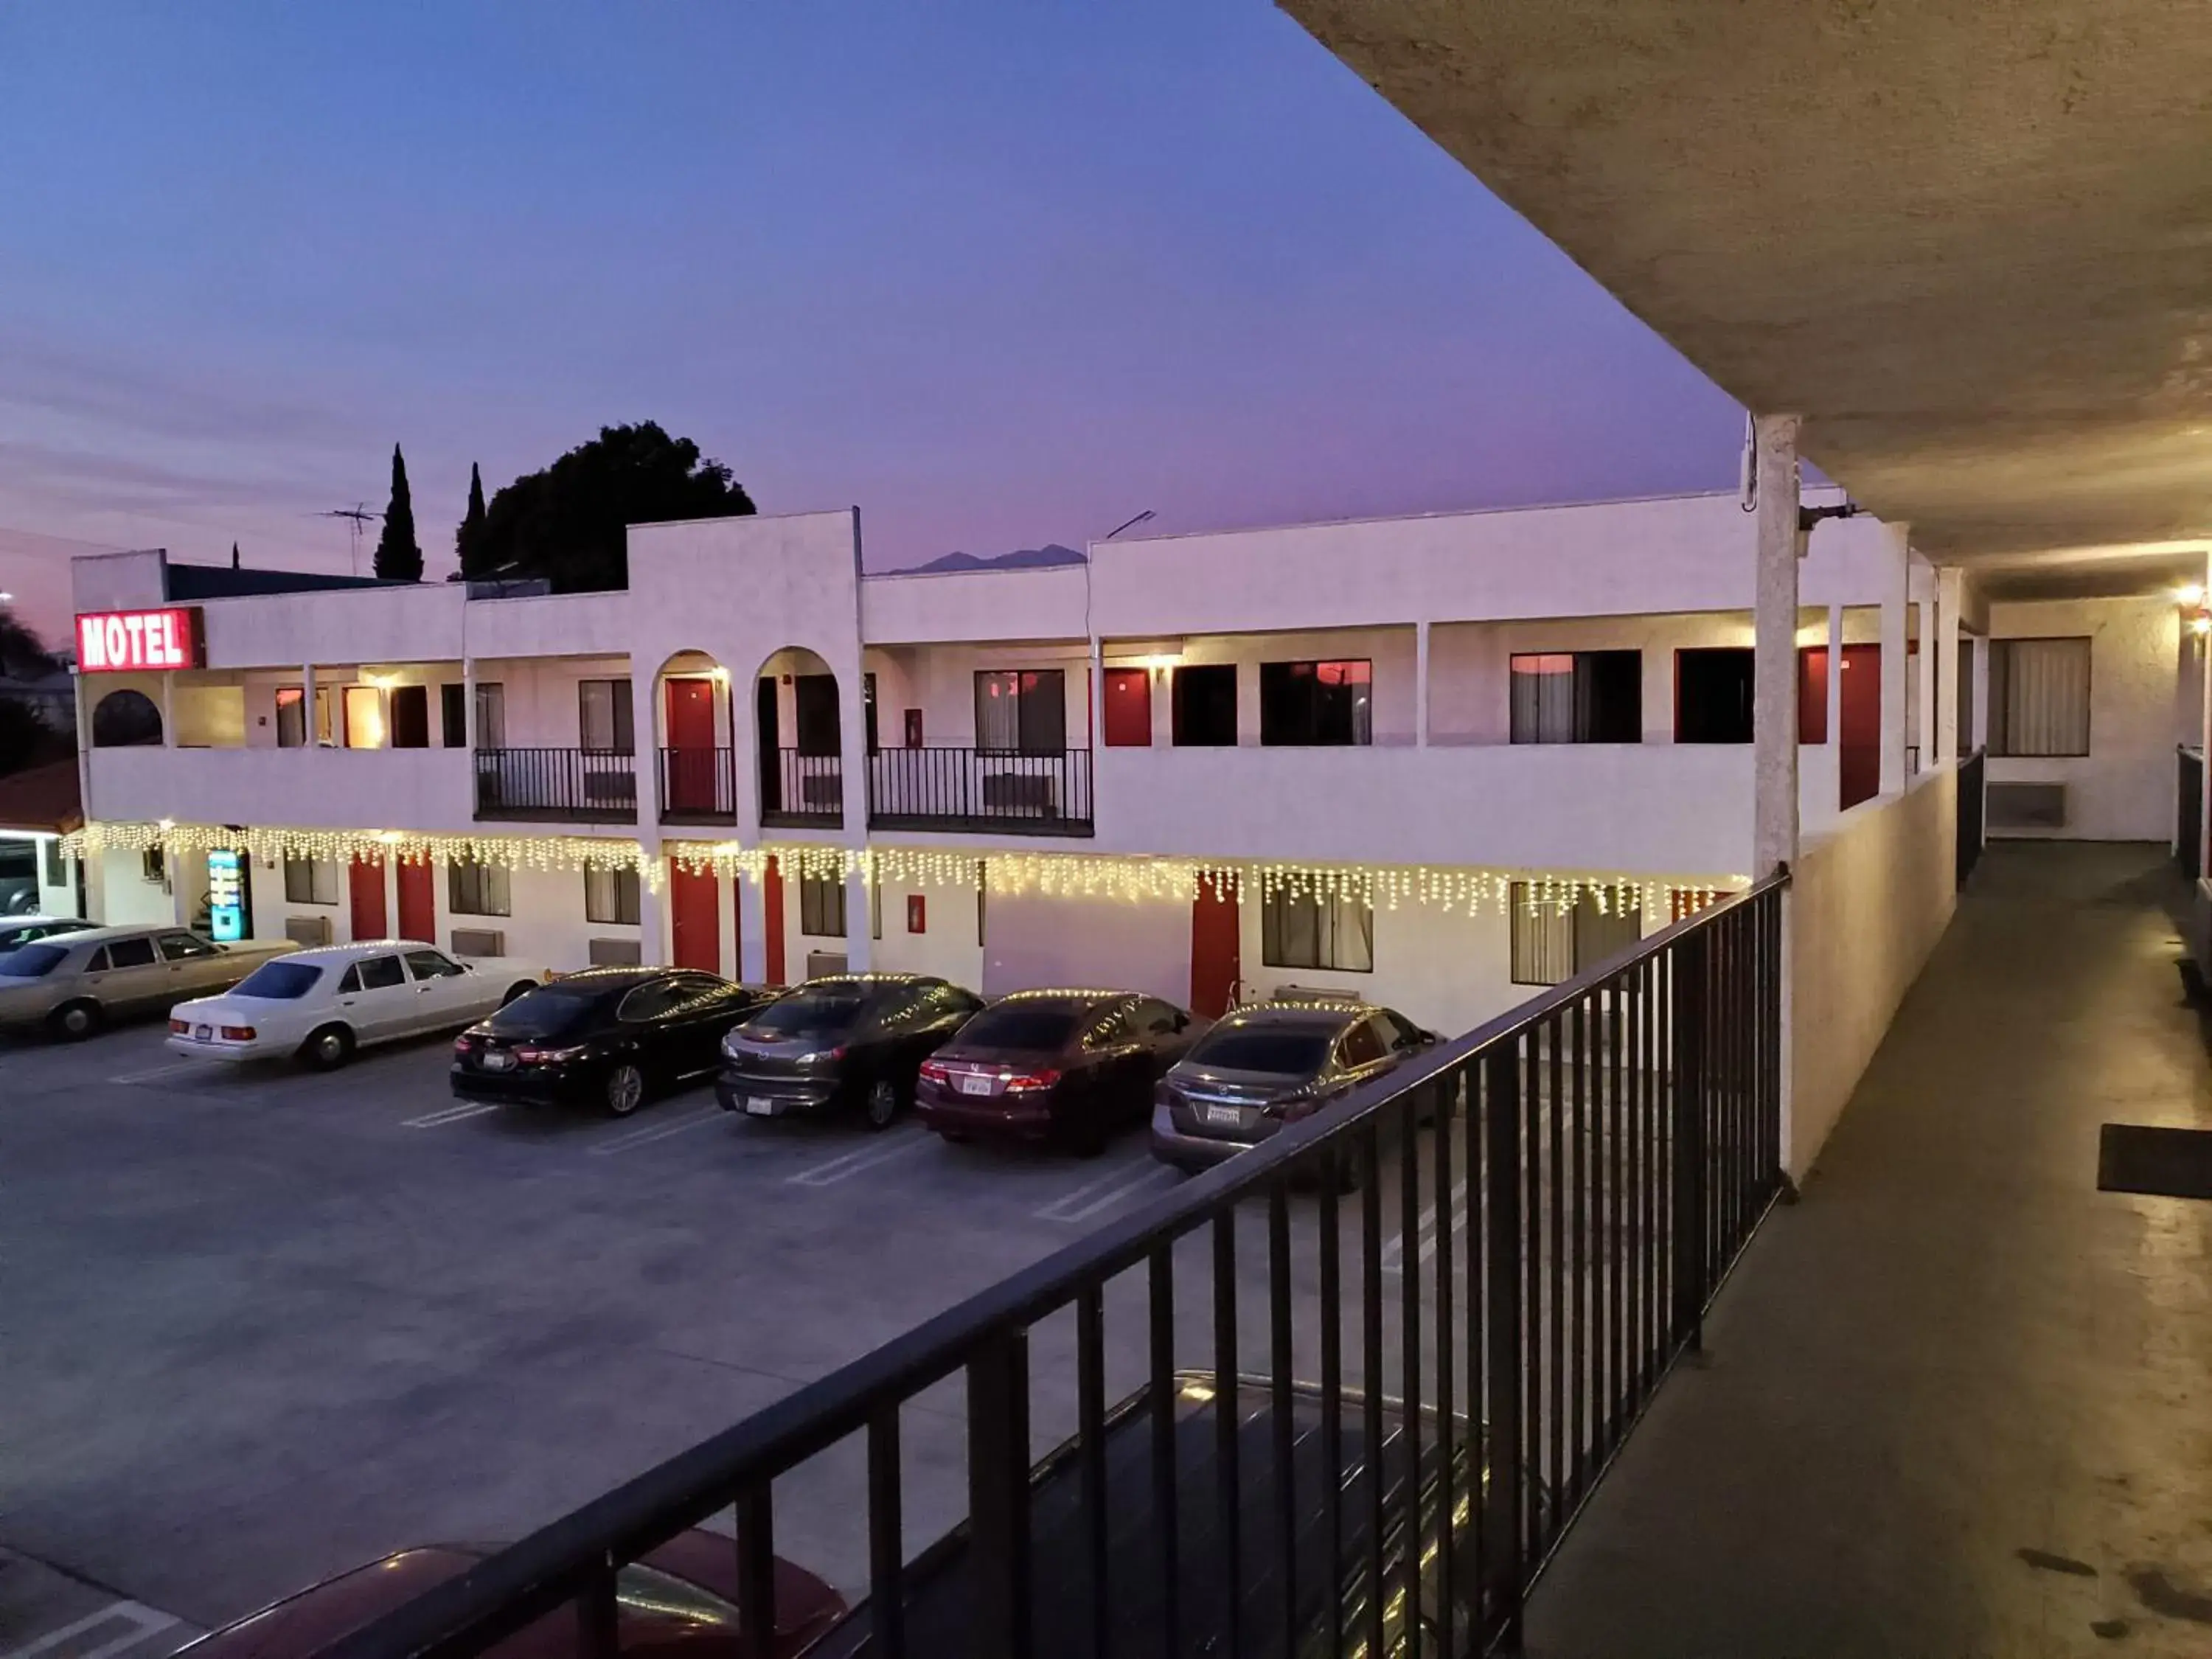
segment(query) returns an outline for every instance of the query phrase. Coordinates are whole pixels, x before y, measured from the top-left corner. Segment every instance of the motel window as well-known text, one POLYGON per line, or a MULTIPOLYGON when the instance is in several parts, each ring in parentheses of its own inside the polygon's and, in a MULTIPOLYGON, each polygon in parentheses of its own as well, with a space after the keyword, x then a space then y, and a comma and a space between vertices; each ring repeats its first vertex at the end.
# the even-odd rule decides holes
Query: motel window
POLYGON ((2082 636, 1990 640, 1987 750, 1996 757, 2086 757, 2090 750, 2091 640, 2082 636))
POLYGON ((1609 903, 1601 908, 1595 894, 1583 893, 1567 908, 1544 899, 1529 884, 1514 883, 1510 887, 1511 982, 1527 985, 1555 985, 1633 946, 1643 937, 1640 908, 1620 908, 1609 903))
POLYGON ((384 694, 378 687, 363 684, 352 684, 343 687, 344 746, 355 749, 380 749, 386 746, 387 739, 384 694))
POLYGON ((428 711, 428 687, 420 684, 395 687, 390 692, 391 743, 394 748, 425 748, 429 746, 428 711))
POLYGON ((802 875, 799 881, 800 932, 807 936, 842 939, 846 933, 846 885, 842 877, 831 875, 817 876, 802 875))
POLYGON ((447 683, 440 686, 441 746, 451 748, 465 747, 467 743, 465 720, 466 687, 460 683, 447 683))
POLYGON ((593 866, 584 871, 586 921, 593 923, 634 926, 640 924, 641 899, 639 872, 634 867, 604 868, 593 866))
POLYGON ((1514 744, 1635 743, 1642 741, 1642 661, 1638 650, 1607 650, 1571 653, 1517 653, 1510 658, 1510 741, 1514 744))
POLYGON ((628 754, 634 752, 634 733, 631 683, 627 679, 595 679, 579 681, 580 715, 580 746, 586 750, 628 754))
POLYGON ((29 839, 0 838, 0 915, 31 915, 39 912, 40 859, 37 848, 29 839))
MULTIPOLYGON (((275 696, 278 747, 306 747, 305 693, 302 685, 277 687, 275 696)), ((316 742, 320 746, 334 745, 331 691, 328 686, 318 686, 315 697, 316 742)))
POLYGON ((1753 735, 1753 696, 1754 652, 1736 647, 1680 649, 1676 653, 1675 742, 1685 744, 1750 744, 1753 735))
POLYGON ((1262 958, 1265 966, 1367 972, 1374 968, 1373 914, 1370 903, 1355 896, 1317 894, 1272 885, 1263 895, 1261 912, 1262 958))
POLYGON ((1172 672, 1172 739, 1176 746, 1235 746, 1237 741, 1237 668, 1233 663, 1177 667, 1172 672))
POLYGON ((454 915, 504 916, 511 915, 510 872, 503 866, 460 860, 448 866, 448 908, 454 915))
POLYGON ((142 853, 142 876, 146 883, 166 885, 167 881, 164 848, 161 844, 147 847, 142 853))
POLYGON ((981 751, 1027 755, 1060 755, 1066 749, 1066 692, 1063 670, 1046 670, 976 672, 975 678, 976 748, 981 751))
POLYGON ((44 876, 45 884, 50 887, 62 887, 69 884, 69 878, 60 838, 55 837, 43 842, 44 876))
POLYGON ((286 902, 294 904, 337 905, 339 902, 338 867, 336 861, 287 856, 283 865, 286 902))
POLYGON ((1267 662, 1260 665, 1261 742, 1265 745, 1366 745, 1371 742, 1371 661, 1366 659, 1324 661, 1267 662))

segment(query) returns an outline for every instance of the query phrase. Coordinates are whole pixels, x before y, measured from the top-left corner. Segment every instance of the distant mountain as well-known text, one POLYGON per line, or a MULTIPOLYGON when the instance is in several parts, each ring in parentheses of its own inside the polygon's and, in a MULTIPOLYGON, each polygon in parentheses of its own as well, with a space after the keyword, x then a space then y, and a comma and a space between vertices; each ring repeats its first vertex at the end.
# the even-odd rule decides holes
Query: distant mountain
POLYGON ((908 568, 908 574, 970 571, 975 570, 1042 568, 1085 562, 1086 556, 1079 550, 1057 544, 1048 544, 1038 548, 1018 550, 995 556, 981 556, 962 551, 951 552, 920 565, 908 568))

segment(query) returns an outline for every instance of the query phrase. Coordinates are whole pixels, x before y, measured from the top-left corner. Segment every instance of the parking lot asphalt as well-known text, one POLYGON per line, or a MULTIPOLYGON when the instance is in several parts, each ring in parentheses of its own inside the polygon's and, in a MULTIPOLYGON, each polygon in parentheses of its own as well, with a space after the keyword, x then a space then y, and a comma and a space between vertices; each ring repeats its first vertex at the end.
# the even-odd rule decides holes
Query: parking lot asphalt
MULTIPOLYGON (((751 1122, 720 1111, 707 1087, 652 1103, 625 1121, 586 1112, 470 1106, 450 1097, 443 1039, 372 1053, 336 1074, 178 1060, 143 1026, 74 1046, 0 1046, 0 1294, 7 1480, 0 1502, 0 1545, 192 1628, 222 1623, 319 1578, 412 1542, 515 1538, 1176 1186, 1134 1131, 1094 1159, 943 1143, 908 1120, 876 1136, 846 1121, 751 1122)), ((855 1593, 866 1583, 863 1448, 850 1441, 778 1483, 778 1549, 855 1593)), ((910 1404, 904 1441, 907 1542, 917 1550, 961 1516, 964 1487, 963 1395, 955 1377, 910 1404)), ((1040 1451, 1073 1430, 1073 1321, 1032 1332, 1033 1426, 1040 1451)), ((1178 1361, 1210 1365, 1212 1309, 1202 1236, 1178 1249, 1178 1361)), ((1108 1299, 1109 1400, 1139 1384, 1146 1364, 1140 1286, 1126 1274, 1108 1299)), ((1267 1337, 1265 1206, 1240 1214, 1240 1342, 1256 1362, 1267 1337)), ((1306 1251, 1294 1265, 1306 1349, 1315 1264, 1306 1251)))

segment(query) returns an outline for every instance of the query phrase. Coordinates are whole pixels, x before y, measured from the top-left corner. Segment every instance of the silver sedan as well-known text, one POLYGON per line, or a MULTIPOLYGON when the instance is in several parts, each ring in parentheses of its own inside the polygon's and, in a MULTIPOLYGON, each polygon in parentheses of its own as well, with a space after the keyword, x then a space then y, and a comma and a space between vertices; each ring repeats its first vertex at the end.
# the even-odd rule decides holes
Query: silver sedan
POLYGON ((268 958, 298 949, 291 941, 216 944, 191 931, 171 926, 139 926, 90 928, 40 939, 0 957, 0 1029, 42 1027, 65 1041, 86 1037, 112 1021, 162 1012, 179 1000, 228 988, 268 958))

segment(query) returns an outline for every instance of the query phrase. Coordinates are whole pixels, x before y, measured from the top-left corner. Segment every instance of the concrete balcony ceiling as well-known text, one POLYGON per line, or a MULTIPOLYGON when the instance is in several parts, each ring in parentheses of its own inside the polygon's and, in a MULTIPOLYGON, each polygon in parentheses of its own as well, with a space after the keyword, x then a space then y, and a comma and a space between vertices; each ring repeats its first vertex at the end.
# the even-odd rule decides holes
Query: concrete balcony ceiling
POLYGON ((1628 0, 1282 0, 1283 9, 1722 387, 1754 410, 1803 414, 1805 453, 1876 514, 1911 523, 1916 544, 1938 560, 1984 566, 1993 591, 2045 591, 2101 571, 2106 591, 2142 591, 2187 569, 2201 580, 2212 495, 2212 25, 2187 1, 1808 0, 1765 6, 1628 0))

